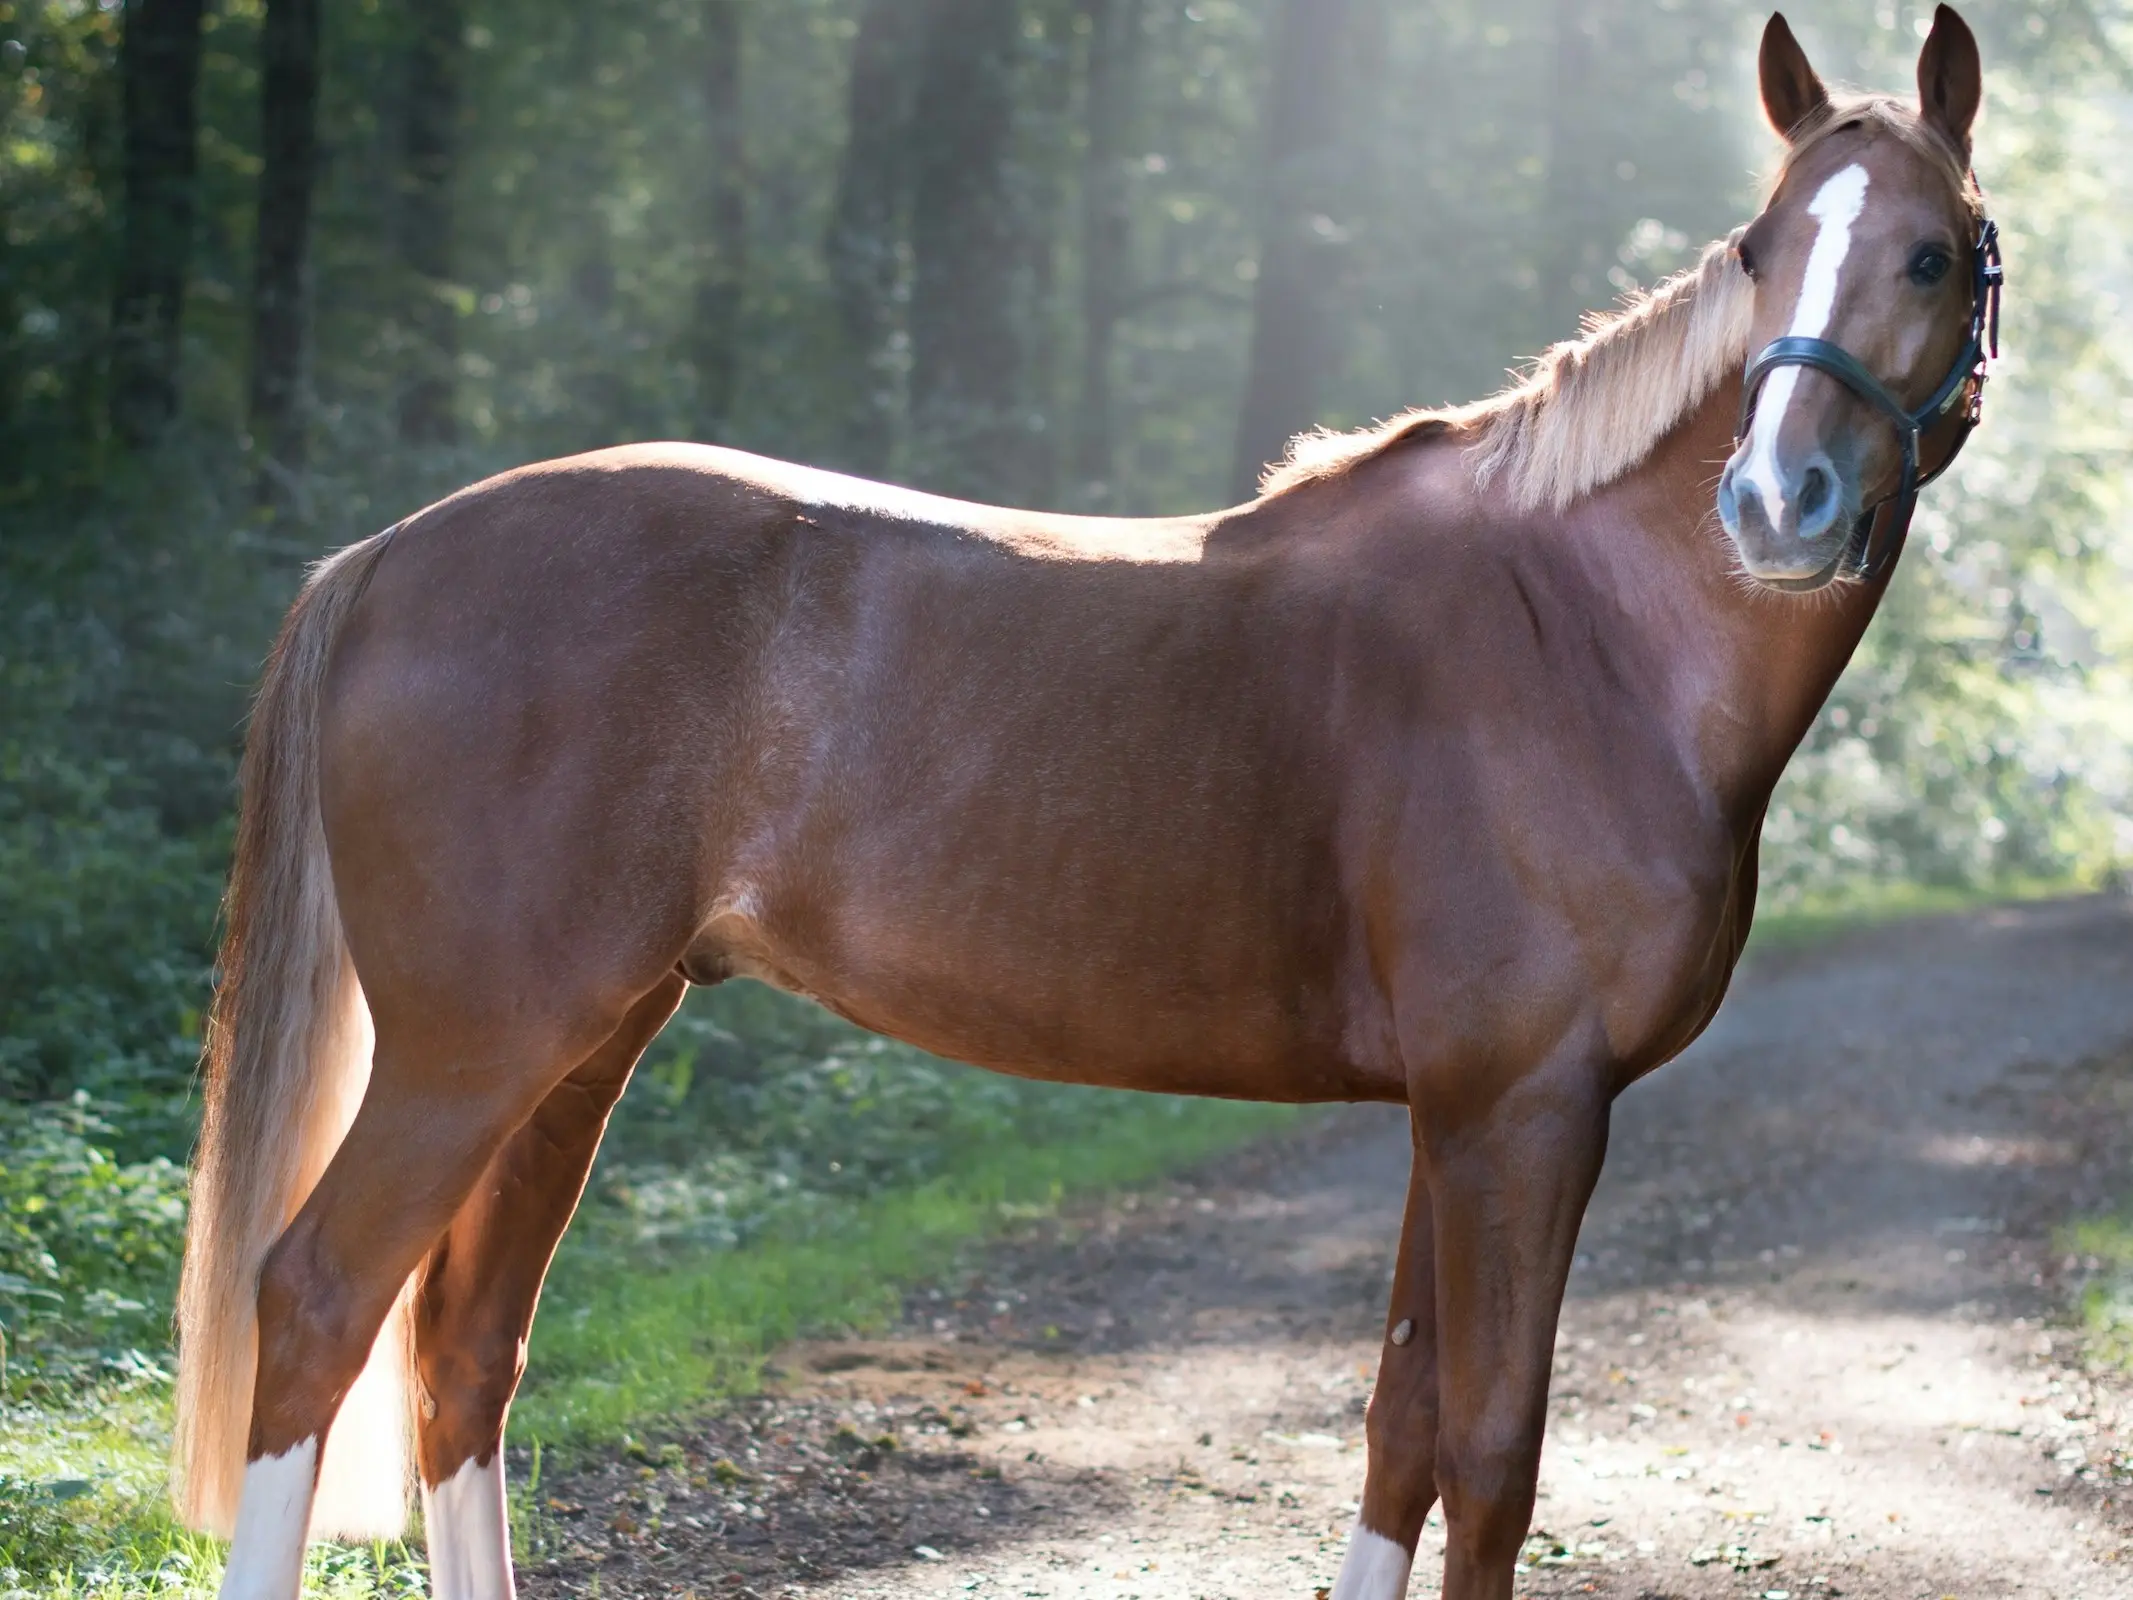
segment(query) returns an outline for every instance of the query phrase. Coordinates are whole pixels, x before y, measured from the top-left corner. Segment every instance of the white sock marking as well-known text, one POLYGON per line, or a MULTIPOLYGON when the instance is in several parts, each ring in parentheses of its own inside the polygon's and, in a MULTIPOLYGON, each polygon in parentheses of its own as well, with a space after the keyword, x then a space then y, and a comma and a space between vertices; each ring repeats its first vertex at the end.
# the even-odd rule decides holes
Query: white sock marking
POLYGON ((222 1600, 299 1600, 304 1556, 316 1476, 318 1441, 316 1437, 302 1441, 283 1454, 252 1461, 246 1467, 233 1541, 219 1593, 222 1600))
MULTIPOLYGON (((1852 226, 1862 211, 1869 180, 1865 167, 1853 163, 1826 180, 1806 209, 1819 222, 1788 337, 1822 337, 1834 311, 1841 270, 1848 253, 1852 226)), ((1748 457, 1740 474, 1757 490, 1773 528, 1781 524, 1786 496, 1776 457, 1777 441, 1802 369, 1788 365, 1774 370, 1763 387, 1751 428, 1748 457)))
POLYGON ((1332 1592, 1332 1600, 1405 1600, 1413 1558, 1396 1542, 1368 1529, 1358 1519, 1343 1564, 1332 1592))
POLYGON ((433 1600, 515 1600, 502 1456, 500 1451, 484 1465, 469 1459, 446 1483, 424 1489, 426 1539, 433 1600))

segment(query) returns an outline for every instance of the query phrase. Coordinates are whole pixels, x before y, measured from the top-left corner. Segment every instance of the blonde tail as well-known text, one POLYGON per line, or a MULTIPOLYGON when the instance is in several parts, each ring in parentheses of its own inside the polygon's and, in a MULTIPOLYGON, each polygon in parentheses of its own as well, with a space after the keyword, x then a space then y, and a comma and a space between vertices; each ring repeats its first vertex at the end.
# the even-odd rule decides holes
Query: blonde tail
MULTIPOLYGON (((333 643, 392 536, 388 532, 348 548, 318 565, 287 619, 266 666, 246 744, 238 831, 203 1066, 205 1114, 195 1159, 186 1253, 178 1300, 179 1362, 173 1484, 179 1514, 191 1525, 227 1535, 234 1527, 250 1429, 257 1350, 256 1295, 262 1260, 320 1178, 362 1100, 371 1065, 370 1015, 347 949, 332 882, 319 805, 318 730, 321 690, 333 643)), ((409 1297, 404 1291, 328 1435, 312 1533, 360 1538, 397 1535, 404 1523, 411 1466, 408 1395, 409 1297)))

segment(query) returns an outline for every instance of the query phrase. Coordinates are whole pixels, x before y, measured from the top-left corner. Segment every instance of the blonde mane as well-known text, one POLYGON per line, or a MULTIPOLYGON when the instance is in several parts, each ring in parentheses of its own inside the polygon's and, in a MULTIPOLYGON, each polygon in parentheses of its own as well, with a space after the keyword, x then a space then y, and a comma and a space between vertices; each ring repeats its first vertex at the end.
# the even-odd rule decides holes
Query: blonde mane
MULTIPOLYGON (((1492 397, 1460 407, 1411 410, 1367 429, 1346 433, 1319 430, 1291 440, 1286 457, 1261 480, 1264 497, 1337 476, 1408 439, 1451 430, 1463 435, 1477 485, 1501 484, 1519 510, 1561 510, 1633 469, 1722 382, 1745 366, 1755 290, 1734 250, 1738 232, 1707 247, 1698 264, 1625 301, 1611 312, 1589 313, 1579 337, 1550 346, 1523 376, 1492 397)), ((1974 211, 1980 204, 1963 158, 1910 108, 1893 97, 1873 95, 1839 99, 1811 124, 1796 130, 1772 189, 1804 154, 1838 131, 1863 124, 1888 132, 1940 164, 1974 211)))

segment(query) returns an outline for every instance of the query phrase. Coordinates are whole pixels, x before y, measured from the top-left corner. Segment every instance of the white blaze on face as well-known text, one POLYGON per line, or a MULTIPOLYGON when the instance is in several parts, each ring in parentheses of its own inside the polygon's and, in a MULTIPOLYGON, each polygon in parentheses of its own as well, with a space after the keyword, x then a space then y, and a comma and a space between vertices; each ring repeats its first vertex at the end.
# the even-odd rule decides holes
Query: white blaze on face
POLYGON ((318 1439, 306 1439, 281 1455, 254 1460, 246 1468, 233 1540, 220 1591, 220 1600, 299 1600, 305 1547, 312 1506, 318 1455, 318 1439))
POLYGON ((1400 1544, 1368 1529, 1358 1520, 1341 1570, 1332 1592, 1332 1600, 1405 1600, 1413 1558, 1400 1544))
POLYGON ((433 1600, 510 1600, 515 1595, 501 1451, 481 1465, 470 1459, 445 1483, 424 1489, 426 1542, 433 1600))
MULTIPOLYGON (((1820 338, 1825 334, 1834 310, 1842 267, 1850 249, 1852 225, 1863 210, 1869 177, 1864 167, 1853 163, 1825 181, 1806 209, 1819 223, 1788 337, 1820 338)), ((1751 427, 1748 454, 1740 474, 1760 497, 1772 527, 1780 525, 1787 497, 1776 454, 1777 442, 1802 369, 1789 365, 1777 368, 1764 384, 1751 427)))

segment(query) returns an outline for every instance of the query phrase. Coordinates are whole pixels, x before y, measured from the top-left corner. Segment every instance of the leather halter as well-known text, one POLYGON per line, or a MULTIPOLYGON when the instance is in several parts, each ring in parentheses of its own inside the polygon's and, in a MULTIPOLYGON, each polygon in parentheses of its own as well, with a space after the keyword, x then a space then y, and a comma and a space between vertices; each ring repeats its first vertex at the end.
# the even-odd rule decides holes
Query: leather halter
POLYGON ((1995 223, 1985 219, 1973 247, 1971 324, 1968 339, 1945 379, 1923 405, 1913 411, 1855 357, 1831 340, 1788 335, 1770 342, 1746 369, 1736 449, 1749 435, 1761 389, 1772 372, 1782 366, 1805 366, 1828 374, 1888 417, 1896 428, 1902 454, 1901 476, 1893 494, 1861 512, 1844 546, 1824 571, 1799 579, 1763 580, 1775 587, 1801 591, 1817 589, 1845 569, 1869 582, 1885 576, 1904 546, 1920 490, 1942 474, 1954 460, 1979 421, 1988 359, 1997 359, 2000 297, 2004 276, 1995 223), (1959 429, 1948 452, 1931 471, 1920 473, 1920 455, 1924 434, 1960 408, 1959 429))

